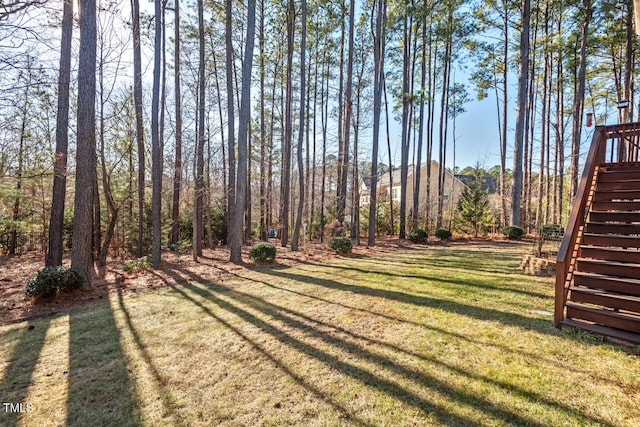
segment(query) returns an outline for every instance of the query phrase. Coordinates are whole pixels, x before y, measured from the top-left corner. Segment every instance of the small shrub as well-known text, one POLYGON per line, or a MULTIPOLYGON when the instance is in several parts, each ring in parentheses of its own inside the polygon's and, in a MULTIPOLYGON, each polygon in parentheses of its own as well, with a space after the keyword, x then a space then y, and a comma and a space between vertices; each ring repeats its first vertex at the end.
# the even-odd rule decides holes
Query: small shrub
POLYGON ((427 241, 428 235, 426 231, 424 229, 420 228, 416 228, 411 230, 407 233, 407 239, 414 243, 424 243, 427 241))
POLYGON ((170 250, 176 252, 180 254, 185 254, 189 252, 190 248, 190 242, 182 241, 178 241, 180 242, 169 243, 168 248, 170 250))
POLYGON ((81 287, 82 281, 78 275, 68 267, 60 266, 48 267, 41 270, 27 280, 25 288, 25 294, 28 298, 53 294, 58 290, 67 292, 81 287))
POLYGON ((352 248, 352 243, 350 238, 346 237, 333 237, 330 242, 330 247, 338 252, 343 253, 347 253, 351 252, 352 248))
POLYGON ((251 247, 249 254, 249 258, 259 263, 271 263, 275 261, 276 253, 276 248, 273 244, 265 242, 260 242, 251 247))
POLYGON ((513 240, 518 240, 524 235, 524 231, 521 227, 517 226, 508 226, 503 229, 503 233, 508 239, 513 240))
POLYGON ((126 260, 124 263, 124 271, 129 272, 133 272, 138 271, 145 270, 150 268, 150 258, 147 256, 132 260, 126 260))
POLYGON ((452 234, 450 230, 448 229, 442 228, 436 229, 435 236, 441 240, 447 240, 451 238, 452 234))

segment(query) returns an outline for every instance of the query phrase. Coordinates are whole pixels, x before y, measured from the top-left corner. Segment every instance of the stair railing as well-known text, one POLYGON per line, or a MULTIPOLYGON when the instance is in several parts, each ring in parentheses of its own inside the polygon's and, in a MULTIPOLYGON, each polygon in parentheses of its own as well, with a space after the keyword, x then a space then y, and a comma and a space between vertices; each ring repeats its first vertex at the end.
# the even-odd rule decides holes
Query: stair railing
POLYGON ((637 162, 638 158, 640 131, 640 123, 629 123, 617 125, 596 127, 584 169, 576 195, 572 205, 571 212, 557 257, 556 268, 555 302, 554 321, 556 327, 560 327, 564 317, 564 310, 569 290, 572 280, 579 248, 594 192, 598 167, 606 162, 611 163, 618 163, 637 162))
POLYGON ((598 126, 595 130, 587 159, 577 192, 571 208, 571 212, 558 253, 556 264, 556 276, 554 322, 556 327, 560 327, 564 317, 564 309, 568 294, 569 287, 571 283, 579 246, 586 221, 586 217, 589 211, 590 197, 592 193, 594 180, 597 166, 605 160, 607 135, 604 127, 598 126))

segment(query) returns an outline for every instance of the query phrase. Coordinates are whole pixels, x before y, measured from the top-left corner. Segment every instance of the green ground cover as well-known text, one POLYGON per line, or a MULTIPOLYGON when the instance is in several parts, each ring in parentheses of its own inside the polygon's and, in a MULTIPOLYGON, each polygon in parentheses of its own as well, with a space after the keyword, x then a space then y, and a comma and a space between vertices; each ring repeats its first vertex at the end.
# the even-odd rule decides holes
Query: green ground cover
POLYGON ((387 426, 421 425, 640 426, 640 362, 636 349, 628 349, 574 330, 557 330, 552 325, 553 279, 525 276, 516 271, 525 247, 513 243, 471 245, 382 251, 367 257, 354 256, 319 262, 307 262, 294 267, 241 269, 219 282, 211 283, 183 269, 170 272, 177 279, 190 279, 190 284, 105 300, 76 308, 65 314, 0 327, 0 401, 32 404, 33 411, 15 415, 0 408, 0 425, 55 426, 142 426, 285 425, 332 426, 336 425, 387 426))

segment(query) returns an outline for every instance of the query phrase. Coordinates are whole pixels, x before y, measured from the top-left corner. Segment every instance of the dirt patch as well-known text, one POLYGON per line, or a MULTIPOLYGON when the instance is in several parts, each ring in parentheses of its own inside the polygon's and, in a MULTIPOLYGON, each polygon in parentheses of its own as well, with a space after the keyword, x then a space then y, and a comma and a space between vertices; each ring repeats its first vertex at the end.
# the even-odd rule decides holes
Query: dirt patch
MULTIPOLYGON (((193 261, 191 253, 182 254, 164 250, 162 257, 164 266, 160 269, 151 269, 134 273, 123 272, 124 259, 110 259, 102 277, 95 279, 91 289, 58 294, 55 298, 37 303, 24 295, 24 287, 26 280, 44 266, 44 256, 33 252, 18 256, 0 258, 0 324, 13 322, 65 312, 71 307, 97 300, 108 298, 113 295, 143 292, 161 287, 172 286, 190 281, 219 281, 247 270, 271 268, 287 268, 303 262, 320 262, 343 257, 364 257, 409 248, 417 250, 432 247, 491 245, 509 244, 505 242, 481 239, 468 240, 464 239, 443 242, 431 240, 425 245, 419 245, 392 237, 377 238, 375 247, 368 247, 364 238, 361 246, 354 246, 352 254, 346 255, 339 255, 325 244, 315 243, 307 243, 306 249, 295 252, 277 245, 276 263, 268 265, 256 265, 251 262, 235 264, 229 262, 229 252, 227 248, 205 249, 198 262, 193 261)), ((69 253, 63 261, 63 265, 70 265, 69 253)), ((243 259, 248 260, 248 245, 244 250, 243 259)))

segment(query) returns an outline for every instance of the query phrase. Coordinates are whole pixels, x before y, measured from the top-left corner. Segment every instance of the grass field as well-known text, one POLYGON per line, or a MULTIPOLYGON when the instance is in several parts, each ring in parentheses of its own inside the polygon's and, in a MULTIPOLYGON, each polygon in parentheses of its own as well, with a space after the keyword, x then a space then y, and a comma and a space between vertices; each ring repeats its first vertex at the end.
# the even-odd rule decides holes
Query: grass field
POLYGON ((558 330, 553 327, 553 279, 524 276, 516 270, 525 247, 506 243, 476 244, 470 246, 420 247, 381 251, 372 256, 338 258, 327 262, 306 262, 293 267, 240 269, 219 282, 211 283, 184 269, 169 272, 177 279, 189 279, 190 283, 102 301, 73 309, 69 313, 0 327, 0 401, 25 404, 23 414, 10 413, 0 407, 0 426, 56 426, 209 426, 302 425, 306 426, 513 425, 546 426, 640 426, 640 360, 637 349, 628 349, 573 330, 558 330))

